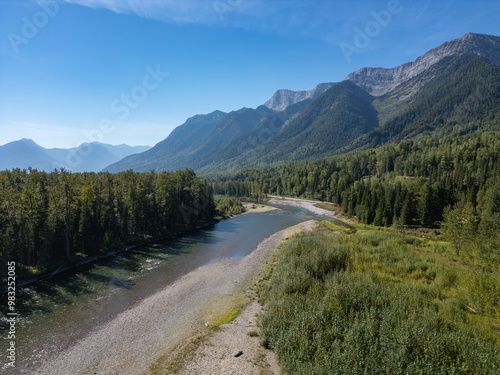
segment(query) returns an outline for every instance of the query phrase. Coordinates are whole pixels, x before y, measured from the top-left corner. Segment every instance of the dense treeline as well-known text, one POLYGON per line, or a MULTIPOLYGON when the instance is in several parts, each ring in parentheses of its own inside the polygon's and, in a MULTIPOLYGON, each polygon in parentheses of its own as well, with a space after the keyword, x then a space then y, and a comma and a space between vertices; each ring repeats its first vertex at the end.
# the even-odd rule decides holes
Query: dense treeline
POLYGON ((20 169, 0 172, 0 264, 15 260, 19 266, 26 268, 55 264, 68 259, 76 254, 83 257, 155 236, 161 236, 184 228, 188 228, 213 220, 215 209, 211 188, 196 177, 192 170, 157 173, 137 173, 130 171, 117 174, 103 173, 91 173, 73 174, 63 170, 50 173, 20 169))
POLYGON ((270 168, 245 170, 229 176, 218 177, 213 184, 215 193, 232 195, 261 197, 269 194, 309 198, 330 201, 340 206, 343 212, 364 222, 379 225, 420 226, 435 227, 442 221, 445 208, 461 202, 469 202, 479 215, 489 215, 500 211, 495 198, 500 190, 500 136, 495 131, 478 134, 456 138, 427 137, 417 141, 404 141, 394 145, 388 145, 372 150, 330 158, 285 165, 270 168))

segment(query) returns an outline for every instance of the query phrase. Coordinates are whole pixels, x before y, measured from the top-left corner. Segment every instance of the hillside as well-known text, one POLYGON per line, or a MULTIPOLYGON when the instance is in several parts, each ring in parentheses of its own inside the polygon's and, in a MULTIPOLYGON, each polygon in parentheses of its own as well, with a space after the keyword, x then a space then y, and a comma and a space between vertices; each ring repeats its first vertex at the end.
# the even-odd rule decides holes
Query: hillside
MULTIPOLYGON (((234 163, 243 167, 259 164, 270 164, 284 160, 289 161, 301 160, 313 157, 325 156, 346 145, 359 136, 377 127, 377 114, 371 103, 372 97, 350 82, 341 82, 331 88, 312 102, 296 116, 282 126, 281 130, 268 140, 255 149, 251 149, 234 159, 234 163)), ((224 167, 220 164, 216 170, 220 170, 224 167)))
POLYGON ((398 92, 381 97, 376 104, 379 110, 379 117, 388 119, 381 126, 358 139, 343 151, 377 146, 390 142, 397 142, 404 139, 409 140, 435 133, 443 135, 452 133, 462 125, 473 123, 479 128, 484 120, 500 117, 500 67, 494 65, 482 58, 460 55, 462 56, 444 58, 429 71, 424 72, 399 87, 398 92), (405 92, 421 82, 421 76, 435 75, 439 76, 430 81, 411 97, 404 100, 405 92))
POLYGON ((427 52, 415 61, 391 69, 365 68, 349 74, 343 82, 321 84, 309 91, 278 90, 265 104, 255 109, 245 108, 227 114, 219 111, 193 117, 174 130, 170 136, 147 152, 123 159, 105 169, 114 172, 129 169, 141 171, 189 168, 200 171, 224 171, 310 159, 378 146, 388 142, 416 139, 427 134, 449 134, 465 124, 474 123, 474 130, 481 126, 483 119, 491 119, 498 115, 498 66, 500 62, 500 37, 469 33, 458 39, 447 42, 427 52))
POLYGON ((500 65, 500 37, 480 34, 468 33, 462 37, 445 43, 429 51, 420 57, 414 62, 410 62, 391 69, 377 68, 363 68, 348 75, 345 79, 351 81, 361 87, 374 96, 379 96, 387 93, 391 91, 401 84, 422 73, 446 57, 465 54, 480 57, 484 57, 494 64, 500 65))

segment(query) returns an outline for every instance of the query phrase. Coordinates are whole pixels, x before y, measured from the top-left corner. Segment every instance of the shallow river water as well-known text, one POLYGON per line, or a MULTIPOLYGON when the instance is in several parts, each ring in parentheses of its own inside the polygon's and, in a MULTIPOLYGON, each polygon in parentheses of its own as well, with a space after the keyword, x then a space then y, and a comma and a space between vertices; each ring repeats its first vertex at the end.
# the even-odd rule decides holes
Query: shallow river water
POLYGON ((242 258, 251 252, 259 242, 278 231, 306 220, 319 218, 312 214, 297 208, 281 207, 282 209, 265 213, 249 214, 223 221, 183 237, 175 238, 149 246, 144 246, 56 276, 29 287, 18 289, 16 307, 19 318, 16 327, 16 369, 1 368, 6 361, 7 346, 8 342, 5 329, 6 303, 7 295, 1 295, 2 322, 1 326, 2 330, 0 350, 0 373, 11 374, 30 374, 42 361, 50 358, 110 321, 120 313, 130 308, 145 298, 166 287, 180 277, 199 267, 221 258, 242 258))

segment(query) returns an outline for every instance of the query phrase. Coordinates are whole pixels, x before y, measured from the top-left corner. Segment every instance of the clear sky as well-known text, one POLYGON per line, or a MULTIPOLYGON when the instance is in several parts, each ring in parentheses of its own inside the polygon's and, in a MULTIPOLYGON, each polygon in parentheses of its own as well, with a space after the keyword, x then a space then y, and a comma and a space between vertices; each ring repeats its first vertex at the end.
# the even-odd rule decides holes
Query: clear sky
POLYGON ((44 147, 74 147, 84 142, 98 140, 109 144, 153 145, 163 139, 176 127, 195 114, 209 113, 217 109, 227 111, 263 104, 277 89, 308 90, 323 82, 342 81, 347 74, 365 66, 392 67, 415 59, 433 47, 470 32, 500 35, 500 1, 434 0, 330 1, 322 0, 0 0, 0 145, 22 138, 30 138, 44 147))

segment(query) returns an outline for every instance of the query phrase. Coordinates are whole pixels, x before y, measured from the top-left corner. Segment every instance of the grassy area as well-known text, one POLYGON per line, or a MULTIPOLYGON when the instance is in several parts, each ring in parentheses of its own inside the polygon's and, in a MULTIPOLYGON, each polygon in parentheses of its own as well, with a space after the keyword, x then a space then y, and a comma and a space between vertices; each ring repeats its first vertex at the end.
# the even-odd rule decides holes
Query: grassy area
POLYGON ((352 230, 351 229, 346 227, 347 226, 339 225, 335 224, 333 221, 327 220, 324 220, 320 221, 315 221, 318 223, 333 231, 335 231, 346 234, 351 234, 352 232, 352 230))
POLYGON ((241 306, 235 306, 230 310, 220 317, 217 322, 212 325, 212 328, 218 328, 222 325, 231 323, 239 314, 241 310, 241 306))
POLYGON ((266 304, 265 312, 259 319, 261 343, 277 353, 283 372, 297 374, 359 374, 363 373, 418 374, 496 374, 500 372, 500 267, 456 258, 453 249, 448 243, 419 238, 393 230, 380 230, 376 227, 358 225, 356 234, 340 236, 310 235, 297 236, 284 244, 275 269, 260 288, 266 304))
POLYGON ((340 212, 340 208, 330 203, 317 203, 313 205, 318 208, 319 208, 333 212, 340 212))

